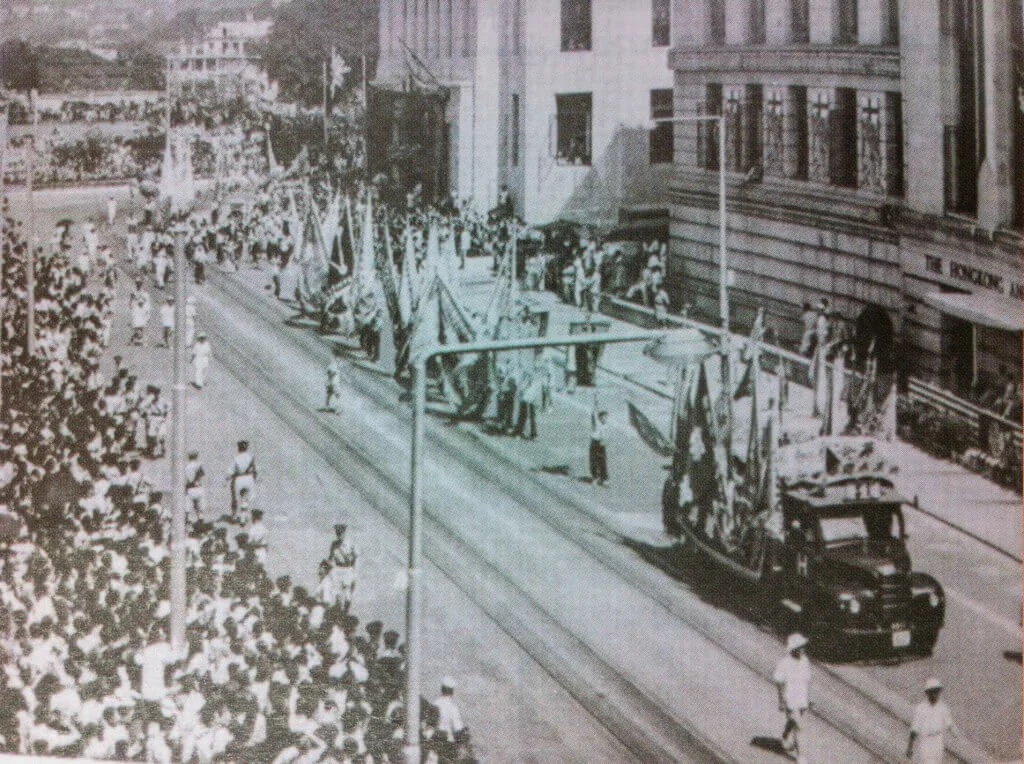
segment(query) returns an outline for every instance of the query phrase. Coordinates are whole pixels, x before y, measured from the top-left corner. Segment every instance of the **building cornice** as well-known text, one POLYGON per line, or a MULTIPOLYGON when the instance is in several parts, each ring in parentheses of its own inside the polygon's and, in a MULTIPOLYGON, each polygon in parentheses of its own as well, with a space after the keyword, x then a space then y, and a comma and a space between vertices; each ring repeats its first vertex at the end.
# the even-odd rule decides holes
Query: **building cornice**
POLYGON ((951 215, 937 215, 920 212, 901 205, 896 211, 893 221, 900 233, 929 243, 968 248, 973 251, 978 249, 1000 254, 1012 261, 1024 261, 1024 236, 1018 231, 1003 229, 994 231, 981 227, 972 219, 951 215))
POLYGON ((802 46, 771 47, 752 45, 748 46, 681 47, 670 50, 668 58, 670 68, 678 72, 692 72, 721 75, 742 73, 747 79, 761 77, 766 79, 777 78, 799 85, 802 78, 818 81, 841 79, 873 80, 891 86, 901 80, 900 57, 898 48, 873 46, 802 46))
MULTIPOLYGON (((898 232, 894 227, 894 208, 898 207, 899 200, 863 194, 847 189, 819 186, 802 182, 768 180, 754 184, 744 184, 741 174, 728 178, 726 198, 728 213, 751 216, 894 243, 898 243, 898 232)), ((669 199, 674 204, 718 210, 718 172, 680 168, 668 185, 669 199)))

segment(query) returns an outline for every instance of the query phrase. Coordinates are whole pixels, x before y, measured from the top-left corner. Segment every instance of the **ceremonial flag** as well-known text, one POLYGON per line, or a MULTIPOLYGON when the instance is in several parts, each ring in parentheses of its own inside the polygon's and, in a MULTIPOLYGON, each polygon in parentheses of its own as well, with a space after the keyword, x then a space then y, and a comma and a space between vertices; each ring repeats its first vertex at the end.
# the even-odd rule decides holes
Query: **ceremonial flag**
POLYGON ((340 89, 344 86, 345 76, 352 71, 347 65, 343 57, 338 54, 336 48, 332 47, 330 63, 330 77, 331 97, 335 97, 335 91, 340 89))
POLYGON ((407 228, 405 238, 405 253, 403 258, 400 281, 398 298, 399 312, 403 325, 407 325, 411 321, 414 308, 413 282, 411 273, 415 266, 415 251, 410 228, 407 228))
POLYGON ((846 384, 845 363, 845 357, 843 353, 838 353, 832 368, 832 379, 829 418, 829 434, 836 435, 843 435, 848 425, 848 412, 845 402, 845 388, 846 384))
POLYGON ((634 428, 641 440, 657 454, 663 457, 671 457, 675 450, 672 444, 650 420, 632 402, 627 402, 630 423, 634 428))

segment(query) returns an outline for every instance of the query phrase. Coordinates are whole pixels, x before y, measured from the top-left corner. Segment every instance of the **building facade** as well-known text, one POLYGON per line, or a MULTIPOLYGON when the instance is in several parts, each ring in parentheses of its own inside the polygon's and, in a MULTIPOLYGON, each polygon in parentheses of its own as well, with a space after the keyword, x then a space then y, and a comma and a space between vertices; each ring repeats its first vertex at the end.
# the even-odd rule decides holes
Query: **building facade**
MULTIPOLYGON (((964 394, 1002 366, 1020 372, 1024 307, 1022 285, 1022 113, 1020 55, 1022 16, 1020 0, 673 0, 674 38, 669 60, 673 71, 675 115, 722 115, 726 134, 730 285, 733 325, 749 324, 762 306, 782 337, 794 343, 799 338, 801 305, 825 297, 854 324, 862 347, 874 340, 905 371, 932 378, 964 394)), ((707 316, 718 316, 718 129, 684 121, 675 130, 676 175, 671 184, 671 251, 668 279, 677 299, 707 316)))
POLYGON ((672 116, 672 74, 667 65, 671 14, 668 0, 383 0, 381 4, 381 52, 376 84, 400 88, 410 79, 444 88, 448 93, 445 116, 445 145, 452 191, 481 209, 493 207, 502 185, 509 188, 517 211, 531 224, 563 218, 598 224, 616 219, 623 208, 653 205, 664 207, 674 148, 671 124, 651 129, 650 118, 672 116))
POLYGON ((256 21, 250 13, 244 21, 230 21, 222 22, 211 28, 202 40, 180 43, 177 53, 171 56, 170 71, 172 80, 178 82, 209 82, 242 77, 259 83, 265 88, 269 87, 266 75, 251 48, 252 44, 266 39, 272 25, 271 19, 256 21))

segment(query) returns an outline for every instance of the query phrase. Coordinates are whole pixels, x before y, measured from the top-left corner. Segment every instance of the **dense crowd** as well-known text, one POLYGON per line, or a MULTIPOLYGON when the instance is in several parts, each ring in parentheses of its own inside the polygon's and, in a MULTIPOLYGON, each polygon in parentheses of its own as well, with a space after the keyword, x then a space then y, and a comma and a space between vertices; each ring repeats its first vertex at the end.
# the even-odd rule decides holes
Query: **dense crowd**
MULTIPOLYGON (((58 105, 43 104, 37 107, 37 118, 40 123, 59 123, 63 124, 90 123, 146 122, 154 125, 162 121, 166 108, 166 103, 162 93, 155 92, 142 99, 130 99, 110 97, 109 100, 76 98, 73 94, 66 96, 58 105)), ((11 125, 23 125, 31 123, 31 114, 27 101, 14 99, 9 103, 9 117, 11 125)))
MULTIPOLYGON (((96 239, 94 227, 62 226, 52 243, 36 252, 37 346, 31 359, 25 352, 25 248, 19 224, 8 218, 4 225, 3 414, 0 423, 0 543, 0 629, 3 662, 0 695, 8 712, 0 715, 0 750, 28 754, 162 762, 264 761, 269 762, 394 761, 400 759, 404 651, 397 634, 376 621, 363 625, 350 610, 355 554, 341 527, 318 571, 320 583, 313 592, 292 584, 286 575, 273 580, 266 571, 267 528, 246 495, 225 515, 195 504, 189 517, 187 647, 177 654, 169 644, 168 511, 146 470, 150 460, 164 456, 168 409, 157 386, 142 386, 118 356, 107 376, 100 371, 100 358, 109 347, 119 273, 126 271, 159 287, 153 262, 168 245, 167 236, 154 227, 146 238, 148 257, 140 257, 141 237, 129 261, 120 265, 96 239)), ((453 757, 462 725, 448 689, 423 719, 428 758, 453 757)), ((189 472, 191 499, 203 476, 201 466, 189 472)))

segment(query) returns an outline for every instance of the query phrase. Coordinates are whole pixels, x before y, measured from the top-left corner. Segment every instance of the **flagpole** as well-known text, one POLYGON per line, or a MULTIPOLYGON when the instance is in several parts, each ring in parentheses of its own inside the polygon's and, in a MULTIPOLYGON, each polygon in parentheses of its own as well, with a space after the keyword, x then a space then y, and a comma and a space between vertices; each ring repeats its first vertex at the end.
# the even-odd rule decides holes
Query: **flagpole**
POLYGON ((323 141, 325 155, 328 138, 328 124, 327 122, 328 116, 327 112, 328 108, 328 82, 327 77, 328 71, 328 63, 325 58, 323 65, 323 141))

